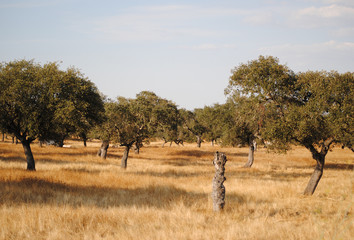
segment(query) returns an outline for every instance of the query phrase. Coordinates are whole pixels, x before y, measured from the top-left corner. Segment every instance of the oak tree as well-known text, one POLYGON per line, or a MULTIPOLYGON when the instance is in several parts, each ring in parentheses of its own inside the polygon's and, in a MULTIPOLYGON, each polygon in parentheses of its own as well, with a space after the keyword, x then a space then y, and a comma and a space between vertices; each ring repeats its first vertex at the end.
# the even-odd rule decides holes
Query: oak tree
POLYGON ((262 124, 260 128, 260 135, 270 143, 269 147, 279 150, 288 150, 292 144, 298 144, 307 148, 316 162, 316 166, 304 193, 310 195, 314 192, 322 176, 326 155, 334 143, 341 143, 348 147, 353 146, 353 107, 353 99, 354 73, 341 74, 334 71, 330 72, 308 72, 296 74, 286 66, 279 64, 278 58, 260 56, 259 59, 251 61, 246 64, 242 64, 233 70, 227 91, 228 93, 243 96, 263 106, 263 110, 258 113, 262 116, 262 124))

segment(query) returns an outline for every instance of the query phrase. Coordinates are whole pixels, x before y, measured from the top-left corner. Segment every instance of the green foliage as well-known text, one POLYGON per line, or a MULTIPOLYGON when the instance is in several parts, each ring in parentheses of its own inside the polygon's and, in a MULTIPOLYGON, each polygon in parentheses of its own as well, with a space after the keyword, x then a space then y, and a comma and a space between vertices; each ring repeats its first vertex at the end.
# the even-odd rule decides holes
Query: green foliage
POLYGON ((310 72, 300 73, 296 75, 284 65, 280 65, 277 58, 260 56, 258 60, 251 61, 247 64, 243 64, 234 69, 226 92, 238 104, 237 109, 252 106, 257 109, 256 105, 261 106, 264 110, 251 114, 240 111, 240 116, 256 116, 252 121, 261 121, 259 128, 262 138, 271 142, 271 147, 284 150, 288 149, 290 144, 297 143, 307 147, 314 154, 327 148, 334 142, 340 142, 347 146, 351 147, 353 143, 353 131, 350 127, 353 123, 353 73, 340 74, 336 72, 310 72), (242 99, 247 99, 246 103, 242 99))
POLYGON ((175 135, 176 133, 178 122, 178 113, 177 106, 170 101, 158 97, 154 92, 145 91, 138 93, 135 99, 130 99, 118 96, 117 101, 109 101, 105 103, 105 122, 96 129, 95 130, 96 135, 103 140, 110 140, 119 143, 123 146, 130 146, 134 143, 140 144, 147 141, 154 136, 164 134, 171 136, 175 135))
POLYGON ((199 109, 195 109, 194 111, 184 110, 186 109, 180 109, 180 113, 184 128, 189 131, 189 135, 186 131, 186 140, 192 142, 196 136, 199 140, 202 136, 207 130, 205 126, 200 122, 200 119, 197 114, 198 113, 203 110, 199 109))
POLYGON ((32 61, 21 60, 10 62, 1 66, 0 77, 0 125, 7 133, 15 135, 19 140, 31 142, 39 136, 45 136, 47 131, 51 128, 50 122, 53 117, 53 106, 50 104, 52 96, 51 97, 52 82, 50 78, 46 77, 42 77, 43 72, 40 65, 36 64, 32 61))
POLYGON ((52 138, 62 142, 67 137, 75 134, 81 136, 85 136, 92 127, 102 122, 104 109, 103 102, 99 93, 99 92, 93 83, 87 79, 77 70, 73 68, 69 68, 66 72, 56 69, 56 74, 57 78, 55 82, 54 104, 55 106, 54 123, 54 127, 50 133, 52 138))
POLYGON ((43 66, 36 64, 32 61, 21 60, 2 64, 0 70, 0 129, 10 134, 14 135, 22 142, 27 160, 27 169, 31 170, 35 170, 35 166, 34 161, 30 147, 30 143, 37 138, 40 140, 57 140, 62 143, 65 137, 71 134, 87 132, 93 125, 99 123, 101 118, 100 114, 103 110, 103 104, 97 89, 91 82, 84 78, 80 72, 70 68, 66 72, 59 70, 57 63, 49 63, 43 66))

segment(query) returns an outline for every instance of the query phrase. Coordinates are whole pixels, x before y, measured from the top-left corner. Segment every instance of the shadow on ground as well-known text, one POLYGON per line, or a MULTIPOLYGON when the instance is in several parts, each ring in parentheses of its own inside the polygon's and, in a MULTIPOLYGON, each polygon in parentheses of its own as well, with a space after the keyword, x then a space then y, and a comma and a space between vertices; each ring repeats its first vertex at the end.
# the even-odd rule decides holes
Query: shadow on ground
MULTIPOLYGON (((68 205, 74 207, 87 206, 103 208, 125 206, 168 208, 171 204, 181 202, 186 206, 193 206, 207 202, 210 197, 210 193, 204 193, 188 192, 182 189, 177 188, 173 186, 161 185, 155 185, 144 188, 137 188, 131 189, 88 186, 74 186, 63 183, 27 177, 19 181, 0 181, 0 205, 16 205, 29 204, 52 205, 59 206, 68 205)), ((247 197, 234 194, 228 194, 228 200, 240 203, 245 203, 247 197)), ((252 201, 263 201, 255 199, 252 201)))
POLYGON ((170 170, 168 171, 163 172, 155 171, 139 171, 135 173, 136 175, 149 176, 155 177, 170 178, 177 178, 192 177, 207 176, 211 176, 212 179, 213 173, 211 172, 203 172, 199 171, 189 172, 180 171, 170 170))

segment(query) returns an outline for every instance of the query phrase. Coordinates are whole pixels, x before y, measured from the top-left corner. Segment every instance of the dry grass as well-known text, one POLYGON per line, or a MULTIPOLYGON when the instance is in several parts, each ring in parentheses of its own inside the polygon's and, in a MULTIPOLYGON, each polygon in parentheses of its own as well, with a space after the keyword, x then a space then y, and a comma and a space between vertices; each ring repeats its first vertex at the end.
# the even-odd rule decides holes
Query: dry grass
POLYGON ((156 143, 142 149, 140 155, 130 154, 127 170, 120 170, 121 148, 109 148, 108 160, 102 160, 95 155, 99 142, 92 143, 86 148, 81 147, 81 143, 71 142, 72 148, 61 148, 32 146, 36 162, 37 172, 28 172, 24 170, 26 166, 21 145, 0 142, 0 239, 350 239, 354 239, 353 208, 353 153, 347 150, 337 149, 327 155, 327 166, 322 179, 314 195, 310 197, 304 197, 302 193, 312 172, 314 162, 307 150, 297 147, 286 155, 269 154, 262 148, 256 152, 254 166, 250 169, 242 168, 247 156, 247 149, 213 147, 204 145, 200 150, 193 145, 182 147, 175 146, 162 148, 156 143), (215 151, 225 152, 228 158, 226 166, 226 204, 224 212, 217 214, 212 211, 211 190, 211 183, 214 173, 212 159, 215 151))

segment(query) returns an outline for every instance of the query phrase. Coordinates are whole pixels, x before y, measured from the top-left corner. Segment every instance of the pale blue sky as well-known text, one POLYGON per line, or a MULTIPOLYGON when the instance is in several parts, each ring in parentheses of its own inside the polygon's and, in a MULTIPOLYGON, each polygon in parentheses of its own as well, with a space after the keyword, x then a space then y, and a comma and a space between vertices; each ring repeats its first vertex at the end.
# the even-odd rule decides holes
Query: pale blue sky
POLYGON ((185 0, 179 1, 165 0, 125 0, 0 0, 0 60, 6 62, 18 59, 32 59, 42 64, 53 61, 60 61, 63 69, 69 66, 74 66, 80 69, 89 79, 95 83, 101 92, 111 98, 119 96, 130 97, 143 90, 149 90, 164 98, 172 100, 181 107, 190 109, 225 102, 224 90, 227 85, 231 69, 240 64, 255 59, 260 55, 271 55, 279 58, 282 64, 286 64, 295 71, 322 70, 354 71, 354 0, 295 0, 291 1, 271 0, 249 0, 245 1, 229 0, 185 0))

